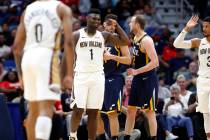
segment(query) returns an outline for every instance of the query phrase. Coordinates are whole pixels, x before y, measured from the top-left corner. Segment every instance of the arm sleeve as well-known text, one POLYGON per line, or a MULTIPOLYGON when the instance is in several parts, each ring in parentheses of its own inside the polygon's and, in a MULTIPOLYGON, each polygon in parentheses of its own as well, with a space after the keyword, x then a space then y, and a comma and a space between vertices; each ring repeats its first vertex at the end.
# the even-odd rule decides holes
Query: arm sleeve
POLYGON ((191 48, 192 44, 191 40, 184 40, 185 36, 186 36, 187 32, 183 30, 178 36, 175 40, 173 44, 175 48, 180 48, 187 49, 191 48))

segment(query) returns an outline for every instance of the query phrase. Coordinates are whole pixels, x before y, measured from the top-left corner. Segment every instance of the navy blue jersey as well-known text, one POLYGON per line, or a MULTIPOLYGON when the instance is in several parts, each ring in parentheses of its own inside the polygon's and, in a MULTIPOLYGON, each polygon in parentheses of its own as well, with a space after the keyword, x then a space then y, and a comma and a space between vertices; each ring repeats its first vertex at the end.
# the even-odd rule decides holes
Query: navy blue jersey
MULTIPOLYGON (((135 106, 140 108, 143 109, 155 110, 155 108, 157 100, 158 86, 158 82, 155 69, 148 71, 134 76, 131 87, 131 90, 128 105, 131 106, 135 106)), ((137 69, 146 65, 150 62, 150 60, 146 52, 142 52, 141 49, 141 42, 144 37, 148 35, 146 33, 142 38, 137 41, 133 43, 133 54, 134 58, 133 59, 133 65, 135 69, 137 69)))
MULTIPOLYGON (((119 63, 119 62, 112 60, 107 60, 109 61, 105 61, 104 64, 104 69, 105 75, 106 77, 112 75, 120 74, 124 72, 125 72, 126 68, 128 68, 128 66, 126 67, 127 66, 119 63)), ((119 46, 115 46, 111 44, 109 44, 106 46, 108 51, 109 51, 109 53, 114 55, 121 56, 121 54, 119 46)))
POLYGON ((141 46, 141 44, 140 44, 142 40, 146 35, 147 37, 147 34, 145 34, 141 39, 136 42, 133 42, 133 58, 132 63, 135 69, 137 69, 144 66, 148 63, 149 63, 150 60, 148 56, 145 52, 143 52, 140 50, 141 46))

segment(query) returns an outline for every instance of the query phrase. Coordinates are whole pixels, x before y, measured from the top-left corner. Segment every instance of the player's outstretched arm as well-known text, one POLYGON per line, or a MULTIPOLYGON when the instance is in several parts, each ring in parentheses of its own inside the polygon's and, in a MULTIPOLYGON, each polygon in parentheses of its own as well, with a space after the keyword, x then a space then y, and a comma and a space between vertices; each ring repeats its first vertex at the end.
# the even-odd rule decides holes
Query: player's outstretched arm
POLYGON ((175 46, 173 47, 187 49, 191 48, 195 48, 199 46, 200 42, 200 39, 195 38, 191 40, 184 40, 187 33, 194 27, 198 24, 199 17, 196 15, 195 15, 191 17, 189 21, 188 21, 186 25, 180 34, 178 35, 173 44, 175 46))

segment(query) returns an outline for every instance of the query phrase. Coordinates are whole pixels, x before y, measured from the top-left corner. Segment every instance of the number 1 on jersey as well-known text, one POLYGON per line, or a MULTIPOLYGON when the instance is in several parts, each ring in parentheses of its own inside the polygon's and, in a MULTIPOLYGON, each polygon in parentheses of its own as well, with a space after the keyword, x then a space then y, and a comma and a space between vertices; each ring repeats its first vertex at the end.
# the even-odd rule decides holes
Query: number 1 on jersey
POLYGON ((93 60, 93 49, 90 49, 91 60, 93 60))

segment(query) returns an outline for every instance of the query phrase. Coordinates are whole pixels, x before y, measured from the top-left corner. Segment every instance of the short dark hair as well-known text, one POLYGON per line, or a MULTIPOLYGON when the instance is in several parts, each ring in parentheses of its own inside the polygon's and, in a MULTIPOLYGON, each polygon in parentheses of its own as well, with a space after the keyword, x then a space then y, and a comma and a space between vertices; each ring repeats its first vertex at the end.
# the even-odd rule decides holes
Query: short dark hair
POLYGON ((145 19, 143 15, 136 15, 135 18, 136 16, 135 21, 140 25, 141 29, 145 29, 144 28, 146 24, 146 23, 145 19))
POLYGON ((205 18, 204 18, 203 22, 209 22, 210 24, 210 16, 209 16, 205 18))
POLYGON ((101 13, 99 9, 93 8, 91 9, 90 10, 88 14, 99 14, 100 16, 101 13))
POLYGON ((117 15, 113 14, 107 14, 105 17, 105 21, 109 19, 113 19, 117 21, 118 18, 117 15))

